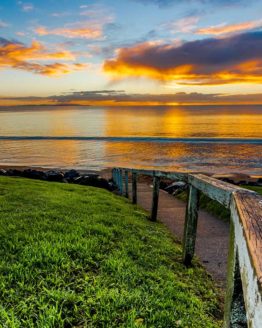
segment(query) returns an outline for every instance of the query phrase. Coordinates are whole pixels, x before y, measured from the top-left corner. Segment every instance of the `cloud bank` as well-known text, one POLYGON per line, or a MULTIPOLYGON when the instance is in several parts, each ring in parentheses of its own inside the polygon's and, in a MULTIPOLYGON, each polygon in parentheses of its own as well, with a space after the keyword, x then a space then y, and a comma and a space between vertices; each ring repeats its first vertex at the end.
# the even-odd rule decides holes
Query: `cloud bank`
POLYGON ((175 105, 207 105, 244 104, 248 105, 255 104, 262 104, 262 94, 254 94, 230 95, 218 94, 188 93, 183 92, 163 94, 129 94, 122 90, 99 90, 95 91, 82 91, 47 97, 24 97, 0 98, 0 104, 25 104, 37 105, 41 104, 58 105, 85 105, 100 106, 104 105, 111 106, 152 106, 175 105))
POLYGON ((251 32, 218 39, 212 38, 186 42, 181 45, 173 44, 163 44, 147 42, 129 47, 118 49, 117 53, 115 58, 104 61, 104 71, 116 79, 132 77, 143 77, 163 81, 175 81, 180 84, 187 85, 205 85, 235 83, 262 83, 262 31, 251 32))

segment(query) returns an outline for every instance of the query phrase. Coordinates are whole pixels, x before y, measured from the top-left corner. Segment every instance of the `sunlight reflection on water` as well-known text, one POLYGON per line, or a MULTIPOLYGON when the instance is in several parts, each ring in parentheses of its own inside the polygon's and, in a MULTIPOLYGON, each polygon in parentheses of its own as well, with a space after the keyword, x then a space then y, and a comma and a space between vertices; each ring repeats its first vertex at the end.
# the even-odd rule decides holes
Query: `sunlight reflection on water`
MULTIPOLYGON (((0 136, 15 136, 84 137, 132 137, 179 138, 251 138, 262 139, 262 107, 256 106, 224 107, 212 106, 201 107, 121 108, 89 108, 75 107, 57 108, 53 107, 20 109, 0 111, 1 126, 0 131, 0 136)), ((112 166, 124 166, 144 168, 154 168, 170 170, 187 169, 195 171, 242 172, 262 173, 262 144, 195 143, 171 142, 137 141, 132 139, 128 141, 122 140, 113 141, 97 140, 6 140, 0 139, 0 164, 32 165, 65 168, 69 167, 90 168, 98 168, 112 166)))

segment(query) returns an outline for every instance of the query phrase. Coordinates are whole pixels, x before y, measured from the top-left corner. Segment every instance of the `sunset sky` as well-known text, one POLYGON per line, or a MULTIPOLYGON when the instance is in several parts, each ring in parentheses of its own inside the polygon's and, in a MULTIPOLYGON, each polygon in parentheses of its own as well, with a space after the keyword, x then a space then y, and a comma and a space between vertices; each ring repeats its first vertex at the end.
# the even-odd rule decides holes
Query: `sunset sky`
POLYGON ((233 0, 123 0, 86 1, 80 0, 36 0, 31 2, 10 0, 0 0, 0 105, 39 104, 141 105, 178 104, 243 104, 262 104, 262 0, 237 1, 233 0))

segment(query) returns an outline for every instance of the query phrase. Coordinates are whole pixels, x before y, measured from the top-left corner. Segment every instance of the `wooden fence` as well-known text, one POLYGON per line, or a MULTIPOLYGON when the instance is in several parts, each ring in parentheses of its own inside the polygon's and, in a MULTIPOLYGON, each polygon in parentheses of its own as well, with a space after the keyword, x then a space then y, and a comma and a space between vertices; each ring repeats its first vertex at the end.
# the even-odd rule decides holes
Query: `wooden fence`
POLYGON ((190 265, 194 255, 197 227, 200 191, 211 199, 217 201, 230 210, 231 215, 230 228, 230 240, 228 260, 227 285, 224 316, 224 327, 229 328, 240 327, 245 321, 247 327, 258 328, 262 328, 262 197, 256 193, 216 179, 200 174, 191 174, 170 172, 130 169, 128 168, 114 168, 112 171, 113 180, 117 187, 120 194, 128 198, 129 192, 129 175, 132 175, 132 203, 137 204, 137 180, 139 175, 148 176, 153 177, 152 204, 150 220, 155 221, 157 218, 160 178, 166 178, 181 181, 188 183, 189 189, 187 206, 184 229, 183 250, 183 260, 186 265, 190 265))

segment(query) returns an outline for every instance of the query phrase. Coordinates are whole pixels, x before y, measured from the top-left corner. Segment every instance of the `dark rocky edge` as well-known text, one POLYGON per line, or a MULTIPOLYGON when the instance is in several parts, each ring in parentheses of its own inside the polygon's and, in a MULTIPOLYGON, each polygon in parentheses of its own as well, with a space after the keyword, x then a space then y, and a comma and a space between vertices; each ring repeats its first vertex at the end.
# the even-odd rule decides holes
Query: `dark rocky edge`
POLYGON ((83 174, 74 169, 67 171, 54 170, 50 170, 44 171, 46 170, 30 169, 30 168, 22 170, 16 169, 11 169, 4 170, 6 169, 0 169, 0 175, 5 176, 10 176, 23 177, 33 179, 48 181, 53 182, 70 183, 83 185, 96 187, 105 189, 111 191, 113 191, 115 188, 111 180, 108 180, 102 177, 98 173, 93 173, 83 174))
MULTIPOLYGON (((47 181, 53 182, 70 183, 96 187, 105 189, 113 192, 116 188, 111 179, 107 179, 103 177, 101 177, 99 173, 93 172, 83 173, 74 169, 64 171, 56 169, 51 170, 26 168, 25 169, 11 168, 5 168, 7 169, 0 168, 0 176, 14 176, 47 181)), ((226 182, 237 185, 262 186, 262 177, 257 177, 251 176, 244 174, 238 173, 233 174, 219 175, 212 175, 213 177, 226 182)), ((167 179, 163 179, 160 183, 160 188, 165 191, 175 196, 187 190, 188 186, 185 182, 179 181, 174 181, 167 179)), ((148 177, 143 177, 147 180, 148 177)))

